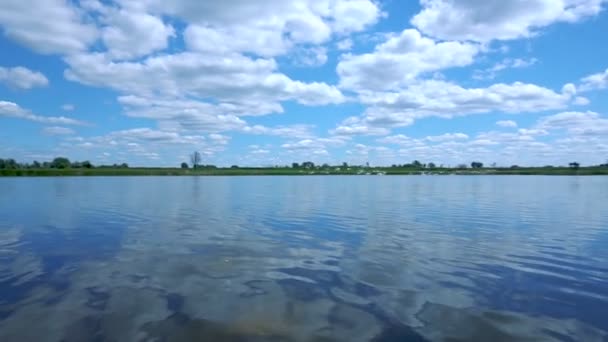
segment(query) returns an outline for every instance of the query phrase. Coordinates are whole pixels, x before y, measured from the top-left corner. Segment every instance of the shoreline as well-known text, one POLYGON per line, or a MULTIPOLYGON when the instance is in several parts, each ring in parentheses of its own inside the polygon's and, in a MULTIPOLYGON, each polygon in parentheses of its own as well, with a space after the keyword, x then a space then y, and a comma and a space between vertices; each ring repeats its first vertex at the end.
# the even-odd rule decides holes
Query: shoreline
POLYGON ((377 167, 379 168, 352 168, 347 170, 321 169, 264 168, 227 168, 205 169, 153 168, 129 168, 55 169, 0 169, 0 177, 45 177, 96 176, 282 176, 345 175, 359 176, 364 175, 435 175, 439 176, 456 175, 520 175, 575 176, 608 175, 608 167, 592 167, 575 169, 567 168, 520 168, 514 169, 510 168, 476 169, 406 169, 377 167))

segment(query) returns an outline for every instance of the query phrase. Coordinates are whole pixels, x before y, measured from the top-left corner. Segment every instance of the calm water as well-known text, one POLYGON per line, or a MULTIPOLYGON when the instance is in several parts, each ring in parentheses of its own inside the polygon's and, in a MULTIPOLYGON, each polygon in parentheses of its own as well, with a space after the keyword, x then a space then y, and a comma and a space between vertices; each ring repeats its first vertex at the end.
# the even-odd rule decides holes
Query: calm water
POLYGON ((361 176, 357 177, 224 177, 0 178, 0 341, 369 341, 434 341, 453 340, 498 341, 526 340, 605 341, 608 335, 608 177, 361 176))

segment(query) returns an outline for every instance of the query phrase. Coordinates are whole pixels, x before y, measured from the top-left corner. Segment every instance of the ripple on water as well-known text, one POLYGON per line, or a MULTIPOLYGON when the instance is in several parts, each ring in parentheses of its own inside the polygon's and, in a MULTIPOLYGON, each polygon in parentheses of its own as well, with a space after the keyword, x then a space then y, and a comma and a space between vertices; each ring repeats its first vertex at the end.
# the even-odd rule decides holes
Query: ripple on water
POLYGON ((600 341, 607 338, 608 287, 607 213, 607 178, 513 177, 276 177, 210 178, 190 177, 27 179, 13 181, 0 199, 0 279, 0 341, 34 340, 41 330, 50 341, 157 339, 171 341, 205 340, 358 341, 487 340, 569 340, 600 341), (30 322, 36 322, 37 330, 33 332, 30 322), (36 190, 35 202, 29 195, 36 190))

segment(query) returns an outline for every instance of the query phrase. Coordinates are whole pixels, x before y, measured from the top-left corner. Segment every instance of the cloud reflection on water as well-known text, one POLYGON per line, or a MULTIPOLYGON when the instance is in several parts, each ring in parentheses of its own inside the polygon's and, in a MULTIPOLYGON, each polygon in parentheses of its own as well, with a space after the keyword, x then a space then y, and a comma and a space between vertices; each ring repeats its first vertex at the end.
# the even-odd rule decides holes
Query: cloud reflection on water
POLYGON ((129 341, 149 337, 168 337, 179 340, 203 336, 222 336, 230 340, 278 339, 300 341, 314 338, 332 340, 448 339, 521 340, 574 338, 592 341, 607 337, 601 311, 608 307, 608 291, 602 285, 608 281, 607 252, 598 250, 595 242, 605 240, 608 217, 601 205, 607 181, 601 178, 511 177, 325 177, 151 178, 89 178, 12 180, 11 201, 0 199, 0 214, 8 220, 0 229, 1 282, 0 340, 32 339, 43 330, 50 341, 79 340, 84 336, 129 341), (37 189, 37 209, 25 215, 31 203, 28 191, 37 189), (7 297, 8 290, 20 292, 19 296, 7 297), (35 331, 24 322, 37 322, 35 331))

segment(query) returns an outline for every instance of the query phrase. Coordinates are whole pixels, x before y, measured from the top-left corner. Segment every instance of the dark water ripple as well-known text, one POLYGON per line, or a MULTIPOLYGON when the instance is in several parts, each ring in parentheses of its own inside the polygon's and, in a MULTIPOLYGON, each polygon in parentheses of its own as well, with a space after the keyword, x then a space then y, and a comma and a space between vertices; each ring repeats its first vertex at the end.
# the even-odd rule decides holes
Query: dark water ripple
POLYGON ((0 297, 0 341, 487 341, 603 341, 608 339, 608 248, 608 177, 331 177, 231 177, 6 178, 0 179, 0 297))

